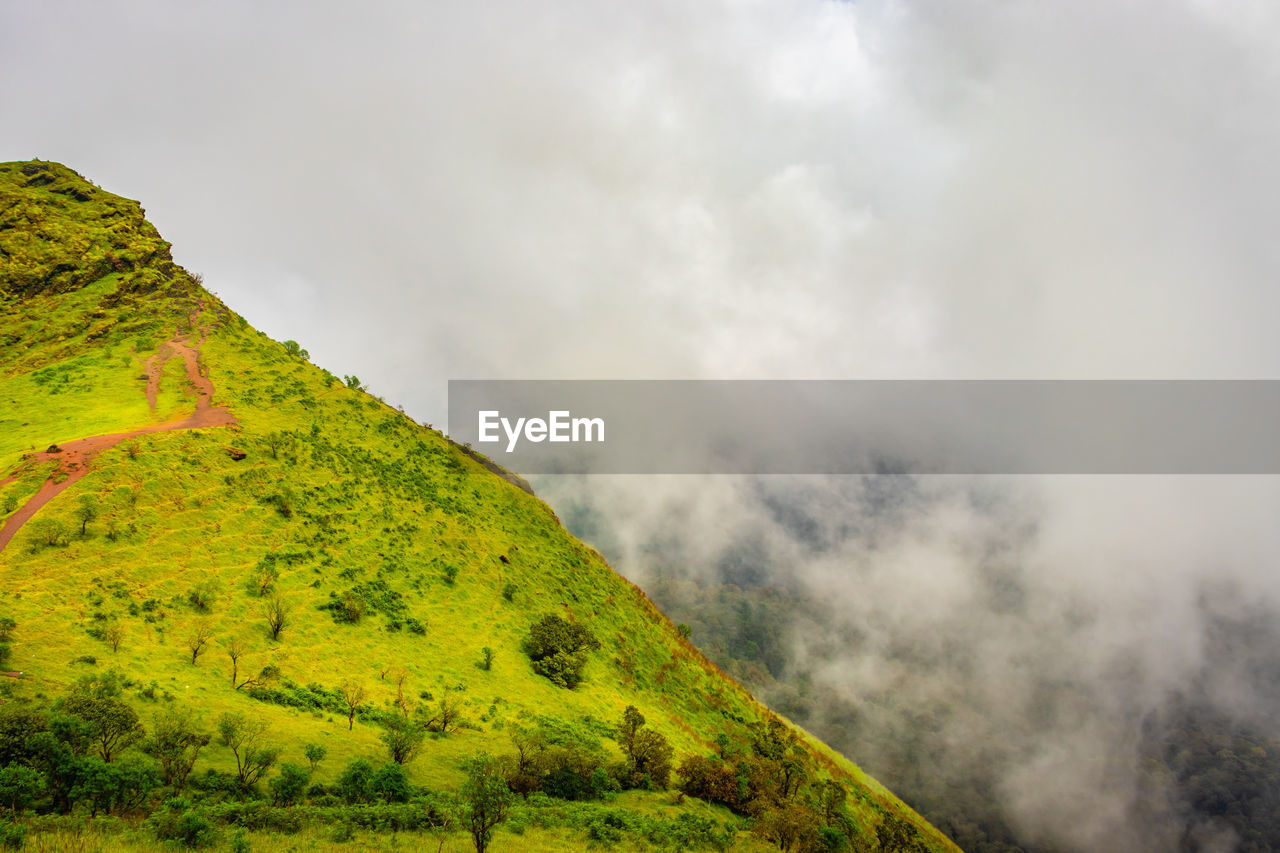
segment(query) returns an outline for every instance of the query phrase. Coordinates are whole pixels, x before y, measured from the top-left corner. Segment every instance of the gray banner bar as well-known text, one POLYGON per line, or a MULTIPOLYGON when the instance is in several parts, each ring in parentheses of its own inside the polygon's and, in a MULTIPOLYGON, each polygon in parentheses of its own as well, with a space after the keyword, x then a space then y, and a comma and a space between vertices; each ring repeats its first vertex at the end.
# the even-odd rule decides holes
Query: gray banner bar
POLYGON ((1061 381, 665 381, 557 381, 455 380, 449 382, 449 434, 517 473, 694 474, 1280 474, 1280 380, 1061 381))

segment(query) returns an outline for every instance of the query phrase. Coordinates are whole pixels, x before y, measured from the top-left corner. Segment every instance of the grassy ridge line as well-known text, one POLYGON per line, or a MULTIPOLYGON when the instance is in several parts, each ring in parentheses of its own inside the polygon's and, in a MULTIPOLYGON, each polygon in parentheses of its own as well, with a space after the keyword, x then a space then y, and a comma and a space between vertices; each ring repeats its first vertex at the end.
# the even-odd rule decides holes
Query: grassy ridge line
MULTIPOLYGON (((550 713, 598 733, 634 703, 682 754, 707 752, 717 732, 760 718, 766 710, 681 637, 642 591, 612 571, 597 553, 568 535, 547 505, 514 486, 444 437, 283 350, 178 271, 144 305, 128 304, 130 283, 118 272, 79 290, 47 290, 5 298, 0 330, 0 387, 93 358, 104 344, 129 349, 130 367, 167 332, 176 332, 197 300, 205 300, 211 328, 200 353, 218 403, 231 407, 241 422, 230 429, 148 434, 99 455, 91 472, 42 511, 79 530, 73 514, 79 495, 94 495, 103 511, 64 548, 12 547, 0 554, 0 606, 22 626, 14 664, 36 675, 22 690, 53 697, 84 673, 112 665, 161 698, 153 703, 137 689, 134 700, 146 720, 166 694, 202 707, 209 719, 226 709, 268 718, 290 761, 299 761, 304 742, 321 742, 330 749, 319 779, 330 782, 347 759, 379 755, 378 728, 360 723, 349 733, 344 720, 258 703, 230 687, 225 645, 233 636, 248 645, 247 667, 278 666, 291 681, 332 687, 349 678, 365 683, 376 706, 388 707, 398 692, 385 673, 404 669, 409 703, 428 706, 444 695, 457 697, 472 727, 430 742, 410 771, 416 783, 451 789, 460 782, 459 760, 477 747, 508 752, 506 725, 550 713), (533 674, 520 646, 530 622, 550 611, 587 623, 603 643, 579 689, 568 692, 533 674), (279 591, 290 600, 294 622, 277 644, 266 638, 256 599, 244 591, 245 578, 270 554, 280 561, 279 591), (338 625, 320 606, 356 586, 381 589, 381 605, 354 625, 338 625), (216 638, 208 653, 192 667, 182 639, 201 621, 209 621, 216 638), (123 625, 127 638, 116 654, 84 630, 110 621, 123 625), (31 333, 58 355, 22 354, 29 361, 9 361, 31 333), (209 613, 197 612, 187 601, 197 587, 208 593, 209 613), (476 664, 485 645, 497 652, 492 671, 476 664), (57 325, 56 318, 91 318, 89 327, 57 325), (402 627, 409 617, 427 627, 421 636, 402 627), (238 462, 225 451, 229 441, 248 454, 238 462), (508 584, 517 585, 510 602, 501 592, 508 584)), ((826 770, 855 783, 852 812, 872 829, 882 813, 900 815, 917 825, 933 850, 956 849, 854 765, 804 736, 826 770)), ((84 383, 92 393, 146 401, 117 352, 116 367, 105 361, 84 383)), ((83 425, 75 413, 39 420, 53 393, 48 382, 28 387, 33 420, 20 424, 25 436, 83 425)), ((0 489, 0 502, 30 489, 35 471, 0 489)), ((201 766, 230 767, 228 750, 211 747, 201 766)))

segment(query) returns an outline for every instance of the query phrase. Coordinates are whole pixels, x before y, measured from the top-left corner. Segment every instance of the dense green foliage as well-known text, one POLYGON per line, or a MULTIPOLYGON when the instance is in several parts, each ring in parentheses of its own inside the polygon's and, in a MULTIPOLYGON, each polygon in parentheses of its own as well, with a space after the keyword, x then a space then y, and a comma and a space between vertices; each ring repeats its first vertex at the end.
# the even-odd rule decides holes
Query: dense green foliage
POLYGON ((567 621, 553 614, 548 614, 534 624, 531 629, 525 647, 533 666, 534 671, 546 677, 553 683, 566 688, 572 688, 582 681, 588 653, 600 647, 600 643, 585 626, 567 621))

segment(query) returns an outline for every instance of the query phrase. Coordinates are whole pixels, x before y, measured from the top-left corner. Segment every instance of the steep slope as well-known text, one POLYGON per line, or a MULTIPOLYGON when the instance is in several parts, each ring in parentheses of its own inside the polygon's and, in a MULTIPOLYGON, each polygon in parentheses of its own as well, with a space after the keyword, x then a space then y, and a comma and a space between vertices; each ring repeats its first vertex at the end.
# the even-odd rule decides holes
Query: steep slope
MULTIPOLYGON (((254 330, 177 265, 138 205, 94 187, 64 166, 41 162, 0 164, 0 614, 16 621, 10 666, 24 675, 0 685, 12 707, 37 709, 123 678, 122 697, 149 730, 162 709, 193 708, 209 730, 224 712, 265 720, 283 761, 302 763, 305 744, 323 745, 328 756, 314 768, 307 832, 329 819, 343 770, 356 758, 385 762, 390 736, 402 728, 435 730, 405 767, 424 811, 464 807, 452 795, 466 780, 462 762, 479 750, 508 757, 524 731, 615 765, 626 762, 617 725, 631 705, 674 747, 675 763, 701 756, 735 771, 744 795, 712 802, 656 790, 609 791, 603 774, 589 804, 565 811, 563 797, 523 799, 494 844, 504 848, 560 848, 598 843, 812 847, 841 843, 860 850, 956 848, 858 768, 796 729, 767 725, 772 715, 692 647, 641 593, 563 529, 550 509, 474 454, 308 361, 296 344, 280 345, 254 330), (526 648, 532 625, 549 614, 585 628, 600 645, 589 653, 583 681, 569 690, 535 671, 526 648), (821 792, 829 781, 848 790, 837 839, 821 792), (803 783, 777 793, 770 769, 785 767, 803 783)), ((217 739, 198 756, 197 806, 228 821, 225 804, 254 794, 218 790, 218 774, 235 771, 238 757, 217 739)), ((135 814, 153 810, 164 791, 118 811, 135 814)), ((455 824, 437 828, 457 850, 468 843, 455 824)))

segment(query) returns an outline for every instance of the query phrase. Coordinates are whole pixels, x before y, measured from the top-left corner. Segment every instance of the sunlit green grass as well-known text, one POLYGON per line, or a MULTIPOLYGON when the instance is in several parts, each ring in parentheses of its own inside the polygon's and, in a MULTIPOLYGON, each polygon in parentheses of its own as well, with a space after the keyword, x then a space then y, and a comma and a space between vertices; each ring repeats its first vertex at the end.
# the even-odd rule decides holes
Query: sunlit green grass
MULTIPOLYGON (((0 683, 14 701, 50 702, 86 675, 115 669, 132 682, 125 694, 145 722, 170 703, 197 708, 207 727, 225 710, 266 719, 284 760, 302 764, 307 742, 327 747, 316 781, 329 784, 354 757, 385 761, 379 726, 331 713, 312 713, 259 702, 232 686, 227 644, 235 638, 249 650, 240 662, 240 678, 275 665, 286 682, 335 688, 348 680, 365 685, 370 706, 389 709, 399 693, 398 673, 410 708, 433 706, 445 695, 461 704, 466 725, 452 734, 429 738, 408 769, 412 783, 444 791, 459 787, 462 759, 476 750, 510 752, 509 725, 554 716, 595 735, 614 760, 622 756, 608 734, 627 705, 636 705, 682 756, 709 753, 719 732, 742 732, 766 711, 693 648, 643 594, 561 526, 548 506, 490 472, 437 432, 341 382, 255 331, 208 294, 193 287, 152 303, 123 297, 124 277, 113 274, 71 292, 0 299, 0 480, 17 467, 21 453, 78 437, 129 430, 186 415, 193 407, 180 358, 167 362, 155 413, 145 402, 144 362, 202 300, 211 334, 201 350, 216 396, 240 421, 235 427, 142 434, 98 455, 91 472, 38 512, 37 519, 59 521, 73 533, 66 547, 39 547, 29 524, 0 555, 0 613, 17 621, 12 667, 26 673, 21 681, 0 683), (578 689, 564 690, 533 672, 521 645, 532 622, 550 612, 586 624, 601 642, 578 689), (246 585, 257 564, 274 553, 280 574, 274 589, 289 603, 290 619, 278 642, 269 638, 260 600, 246 585), (321 606, 357 585, 378 585, 399 596, 399 612, 368 611, 357 624, 340 624, 321 606), (197 625, 208 623, 214 638, 194 665, 186 641, 197 625), (89 634, 109 622, 124 627, 119 651, 89 634), (86 524, 76 516, 83 496, 92 496, 97 513, 86 524), (210 608, 199 612, 188 597, 197 588, 209 592, 210 608), (480 667, 485 646, 495 652, 491 670, 480 667), (406 628, 410 618, 425 626, 422 636, 406 628)), ((851 763, 804 735, 823 769, 855 784, 849 809, 865 828, 873 827, 882 811, 911 813, 851 763)), ((116 825, 89 847, 40 847, 75 841, 67 832, 33 831, 31 849, 153 849, 144 833, 116 825)), ((555 850, 585 846, 581 829, 531 827, 517 838, 504 830, 495 849, 555 850)), ((729 813, 668 793, 632 792, 613 801, 638 813, 729 813)), ((0 517, 35 493, 52 465, 0 488, 0 517)), ((263 849, 331 849, 319 831, 286 839, 252 838, 263 849)), ((230 750, 214 744, 203 752, 197 769, 232 769, 230 750)), ((367 849, 416 849, 413 839, 379 836, 358 840, 367 849)), ((934 849, 953 849, 928 828, 934 849)), ((459 835, 443 849, 466 849, 459 835)))

